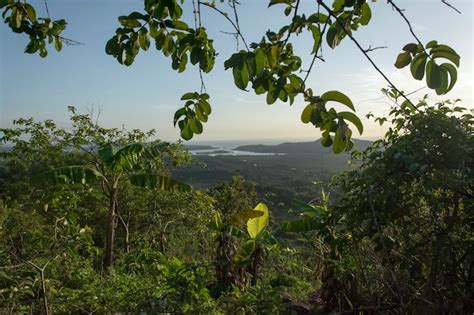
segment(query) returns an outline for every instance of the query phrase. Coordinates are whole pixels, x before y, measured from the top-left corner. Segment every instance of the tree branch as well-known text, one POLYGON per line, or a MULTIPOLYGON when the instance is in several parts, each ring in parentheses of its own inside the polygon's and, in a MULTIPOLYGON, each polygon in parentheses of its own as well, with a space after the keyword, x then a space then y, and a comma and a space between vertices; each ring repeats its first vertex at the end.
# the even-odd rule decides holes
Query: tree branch
MULTIPOLYGON (((306 71, 306 75, 303 81, 303 83, 306 83, 307 78, 308 78, 311 71, 313 67, 316 60, 317 59, 318 59, 324 62, 325 60, 321 57, 323 56, 318 56, 318 51, 321 50, 322 52, 322 39, 326 31, 326 29, 328 25, 329 19, 328 19, 324 25, 323 30, 321 31, 319 23, 318 26, 320 32, 320 36, 318 44, 318 47, 312 60, 310 66, 306 71)), ((320 5, 318 2, 318 14, 320 10, 320 5)))
MULTIPOLYGON (((334 12, 321 0, 317 0, 318 4, 324 7, 328 14, 335 19, 337 23, 341 26, 345 33, 355 44, 362 53, 375 69, 385 80, 390 86, 392 88, 396 90, 402 97, 416 108, 414 105, 401 90, 396 87, 395 85, 375 63, 365 50, 360 44, 353 36, 350 32, 348 32, 344 24, 340 20, 334 12)), ((386 0, 390 3, 392 3, 392 0, 386 0)), ((410 27, 411 29, 411 24, 410 27)))
POLYGON ((462 14, 462 12, 449 3, 445 0, 441 0, 441 2, 452 9, 456 12, 460 14, 462 14))
MULTIPOLYGON (((291 25, 293 25, 293 21, 297 15, 300 2, 300 0, 297 0, 294 10, 294 12, 292 20, 291 25)), ((288 30, 288 34, 285 40, 284 41, 283 48, 286 45, 292 33, 291 28, 288 30)))
POLYGON ((199 1, 198 3, 202 5, 206 6, 214 10, 220 14, 228 20, 234 28, 244 44, 248 52, 249 50, 249 48, 242 34, 238 25, 228 17, 228 14, 212 5, 208 3, 199 1))
POLYGON ((369 46, 365 51, 366 53, 374 51, 380 49, 385 49, 389 47, 385 46, 380 46, 372 47, 370 44, 369 46))
POLYGON ((44 272, 46 268, 49 263, 49 261, 42 267, 40 267, 32 262, 30 261, 25 262, 27 263, 36 269, 40 274, 41 285, 43 294, 43 304, 44 310, 46 315, 48 315, 50 314, 48 306, 46 291, 46 287, 44 275, 44 272))
POLYGON ((405 10, 403 10, 396 5, 393 1, 394 0, 387 0, 387 3, 391 4, 392 8, 394 8, 406 22, 409 28, 410 32, 417 42, 423 47, 425 47, 424 46, 421 41, 417 36, 414 31, 410 21, 408 19, 403 12, 405 10))

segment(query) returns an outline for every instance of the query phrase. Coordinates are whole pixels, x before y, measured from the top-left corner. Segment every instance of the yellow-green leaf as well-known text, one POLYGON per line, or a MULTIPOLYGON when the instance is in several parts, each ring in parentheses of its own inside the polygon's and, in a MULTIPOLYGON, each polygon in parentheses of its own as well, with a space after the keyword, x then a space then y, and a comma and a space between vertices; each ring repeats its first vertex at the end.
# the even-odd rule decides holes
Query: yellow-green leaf
POLYGON ((260 216, 256 218, 251 219, 247 221, 247 231, 251 238, 256 238, 264 229, 268 224, 269 222, 269 211, 267 207, 264 203, 260 203, 253 209, 264 213, 260 216))

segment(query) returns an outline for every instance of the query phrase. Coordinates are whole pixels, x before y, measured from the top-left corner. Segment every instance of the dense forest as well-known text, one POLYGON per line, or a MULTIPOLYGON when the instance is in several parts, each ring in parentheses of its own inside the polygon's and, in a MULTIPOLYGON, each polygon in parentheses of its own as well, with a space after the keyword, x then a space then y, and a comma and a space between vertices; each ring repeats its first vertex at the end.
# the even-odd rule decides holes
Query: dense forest
POLYGON ((310 314, 333 312, 471 312, 474 307, 473 233, 474 141, 473 116, 452 101, 428 106, 423 100, 415 110, 407 107, 393 110, 390 119, 394 125, 382 140, 377 141, 363 151, 353 151, 352 159, 356 165, 331 178, 326 178, 305 193, 314 196, 302 200, 287 198, 278 204, 274 197, 278 187, 256 186, 240 175, 209 188, 196 189, 170 175, 175 170, 194 162, 183 145, 147 140, 154 133, 102 128, 90 117, 70 108, 71 130, 63 129, 50 120, 17 119, 15 128, 2 129, 0 242, 0 305, 3 313, 149 313, 229 314, 253 313, 310 314), (286 207, 286 215, 280 211, 276 221, 274 209, 286 207))
MULTIPOLYGON (((262 95, 267 104, 301 102, 301 121, 322 137, 314 142, 237 147, 253 154, 234 156, 193 155, 184 143, 157 140, 156 130, 113 128, 100 124, 98 117, 68 106, 69 121, 65 124, 54 119, 16 118, 10 126, 0 128, 0 314, 411 314, 474 313, 474 118, 471 104, 464 108, 460 100, 445 97, 456 85, 461 57, 453 48, 436 40, 422 42, 404 9, 393 0, 384 3, 400 19, 413 41, 402 47, 393 65, 427 86, 411 92, 402 91, 373 59, 371 52, 387 47, 363 47, 355 33, 371 22, 375 0, 316 0, 311 7, 301 0, 268 0, 266 5, 282 14, 282 28, 266 31, 258 42, 250 42, 242 33, 239 1, 143 0, 143 9, 118 17, 118 28, 104 44, 106 53, 122 65, 130 67, 138 56, 153 47, 170 60, 172 70, 181 73, 194 66, 201 87, 184 93, 172 120, 182 139, 189 140, 203 132, 213 110, 205 82, 218 60, 231 75, 233 85, 242 91, 262 95), (390 112, 377 117, 366 115, 387 128, 384 136, 373 142, 354 139, 353 132, 363 133, 364 127, 351 98, 337 89, 324 91, 309 77, 314 65, 326 62, 326 49, 336 49, 343 41, 350 42, 371 68, 389 86, 381 91, 390 104, 390 112), (204 9, 222 18, 233 31, 224 33, 235 39, 237 50, 219 61, 211 29, 207 32, 204 9), (308 57, 303 58, 296 39, 300 34, 309 45, 308 57), (413 95, 425 87, 431 91, 422 98, 413 95), (436 92, 437 100, 427 97, 436 92)), ((84 45, 80 42, 63 36, 69 24, 65 19, 52 20, 46 0, 44 17, 37 16, 38 2, 0 0, 4 28, 27 40, 24 53, 46 58, 52 46, 59 54, 65 46, 84 45)), ((33 87, 27 92, 38 98, 61 91, 61 87, 48 86, 48 91, 33 87)), ((139 81, 126 88, 133 95, 145 92, 139 81)), ((20 98, 25 78, 19 78, 14 91, 20 98)), ((457 14, 463 13, 445 0, 440 4, 457 14)), ((382 30, 384 40, 391 40, 389 30, 382 30)), ((188 78, 179 84, 190 89, 188 78)), ((135 99, 129 110, 138 110, 135 99)), ((159 72, 150 72, 145 81, 159 72)))

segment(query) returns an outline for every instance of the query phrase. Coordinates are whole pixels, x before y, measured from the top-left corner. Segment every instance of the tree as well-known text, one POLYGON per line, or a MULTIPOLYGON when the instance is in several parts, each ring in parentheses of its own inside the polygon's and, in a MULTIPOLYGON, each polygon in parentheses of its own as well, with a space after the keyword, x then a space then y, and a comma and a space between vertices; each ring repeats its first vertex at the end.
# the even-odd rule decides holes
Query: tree
MULTIPOLYGON (((391 110, 391 126, 383 140, 376 141, 373 146, 363 152, 354 153, 354 157, 362 160, 361 168, 342 173, 332 185, 343 194, 338 202, 326 207, 324 200, 322 206, 299 205, 307 215, 302 219, 286 223, 283 227, 286 231, 298 232, 313 231, 323 240, 323 244, 336 254, 329 257, 330 265, 339 269, 324 281, 338 284, 336 290, 344 293, 343 305, 349 299, 352 305, 368 303, 382 307, 394 307, 407 311, 428 310, 434 312, 452 310, 463 312, 472 308, 473 246, 471 235, 474 177, 472 167, 474 159, 474 116, 465 109, 456 105, 457 101, 447 101, 429 106, 424 98, 415 107, 405 106, 391 110), (375 301, 373 297, 386 290, 391 292, 381 300, 375 301)), ((394 91, 386 90, 387 93, 395 95, 394 91)), ((324 283, 322 289, 329 287, 324 283)), ((338 296, 333 292, 332 297, 338 296)))
POLYGON ((136 130, 129 133, 112 129, 106 129, 93 122, 89 115, 78 115, 74 108, 69 108, 72 114, 73 130, 69 132, 56 126, 50 120, 43 123, 36 123, 32 120, 17 120, 17 124, 27 128, 7 129, 1 129, 4 135, 1 139, 2 143, 11 142, 14 146, 12 152, 1 153, 3 157, 9 159, 10 165, 26 162, 29 158, 38 159, 38 151, 44 154, 42 166, 33 170, 32 176, 37 182, 46 183, 86 184, 96 182, 100 184, 100 188, 108 201, 104 258, 103 266, 106 269, 112 266, 116 223, 120 222, 125 231, 125 239, 128 239, 128 227, 118 211, 118 194, 121 185, 127 181, 137 186, 153 189, 186 191, 190 190, 190 186, 174 180, 167 175, 163 159, 167 155, 172 158, 174 164, 179 164, 190 158, 181 153, 179 146, 159 142, 143 143, 136 141, 145 141, 154 131, 145 134, 136 130), (62 155, 55 150, 68 151, 72 150, 71 154, 80 154, 81 162, 75 165, 58 165, 62 155), (21 140, 26 135, 30 135, 30 140, 21 140), (53 150, 48 146, 53 146, 53 150))
MULTIPOLYGON (((185 93, 180 99, 185 102, 183 107, 177 110, 174 117, 174 124, 179 126, 182 138, 187 140, 203 131, 203 124, 211 113, 210 96, 205 91, 203 73, 213 71, 216 53, 213 44, 201 22, 201 10, 210 9, 223 16, 234 27, 236 40, 244 44, 245 48, 229 57, 224 64, 225 69, 232 69, 235 86, 244 91, 249 85, 256 94, 266 94, 267 104, 273 104, 277 99, 292 104, 297 96, 302 96, 308 104, 301 114, 302 123, 310 123, 322 131, 323 145, 332 147, 335 154, 352 148, 350 122, 361 134, 364 130, 360 120, 354 113, 355 109, 349 97, 339 91, 329 91, 316 95, 311 88, 306 86, 306 80, 315 62, 320 59, 324 40, 331 49, 336 48, 344 38, 349 38, 365 56, 374 68, 409 105, 414 106, 406 95, 396 87, 377 66, 368 54, 369 50, 362 48, 354 36, 359 27, 369 25, 372 15, 371 7, 366 0, 350 0, 316 1, 314 14, 307 16, 298 11, 301 0, 269 0, 269 6, 278 5, 284 8, 284 14, 292 17, 291 23, 276 31, 269 30, 260 42, 248 44, 240 31, 237 0, 228 0, 232 13, 228 13, 215 1, 192 0, 194 21, 193 28, 183 18, 183 0, 144 0, 144 11, 118 17, 119 25, 115 35, 106 43, 105 51, 123 65, 130 66, 139 53, 149 49, 153 40, 155 48, 171 59, 171 67, 178 72, 185 72, 188 62, 199 67, 201 82, 200 92, 185 93), (311 32, 314 41, 311 64, 304 70, 301 57, 294 54, 291 37, 303 32, 311 32), (347 106, 351 111, 338 112, 333 108, 327 108, 332 101, 347 106), (306 72, 305 77, 301 76, 300 72, 306 72)), ((456 81, 460 57, 453 49, 436 41, 429 41, 425 46, 414 32, 403 11, 393 0, 387 2, 407 24, 416 42, 405 45, 394 63, 397 68, 410 67, 411 74, 417 81, 426 78, 427 86, 439 95, 449 93, 456 81), (448 61, 439 64, 440 60, 448 61)), ((31 40, 24 52, 32 54, 38 52, 41 57, 47 57, 46 40, 54 45, 58 51, 62 49, 62 42, 74 43, 61 35, 67 24, 64 20, 53 21, 49 18, 37 18, 35 8, 28 3, 12 0, 2 0, 0 4, 5 22, 14 32, 27 34, 31 40)), ((451 7, 446 1, 441 1, 451 7)))

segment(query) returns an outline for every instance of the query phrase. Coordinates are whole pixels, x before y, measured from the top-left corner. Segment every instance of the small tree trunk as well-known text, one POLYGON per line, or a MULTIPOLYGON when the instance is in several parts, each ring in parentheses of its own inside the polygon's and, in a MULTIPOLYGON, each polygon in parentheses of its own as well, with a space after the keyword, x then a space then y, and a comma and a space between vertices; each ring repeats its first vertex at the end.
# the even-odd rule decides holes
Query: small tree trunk
POLYGON ((115 207, 116 214, 123 228, 123 234, 124 232, 123 241, 124 251, 125 253, 129 253, 130 249, 129 240, 129 220, 125 221, 124 219, 120 214, 118 210, 118 206, 116 203, 116 209, 115 207))
POLYGON ((129 231, 128 224, 124 223, 123 225, 124 231, 124 251, 125 253, 129 253, 130 249, 129 240, 129 231))
POLYGON ((106 237, 104 257, 104 261, 103 265, 105 270, 106 270, 113 265, 113 250, 115 234, 115 230, 116 208, 116 197, 117 193, 114 188, 110 193, 109 206, 109 210, 107 215, 106 228, 106 237))
POLYGON ((263 251, 262 249, 258 244, 253 254, 252 269, 252 276, 251 285, 254 286, 257 284, 258 274, 258 268, 261 262, 263 251))

